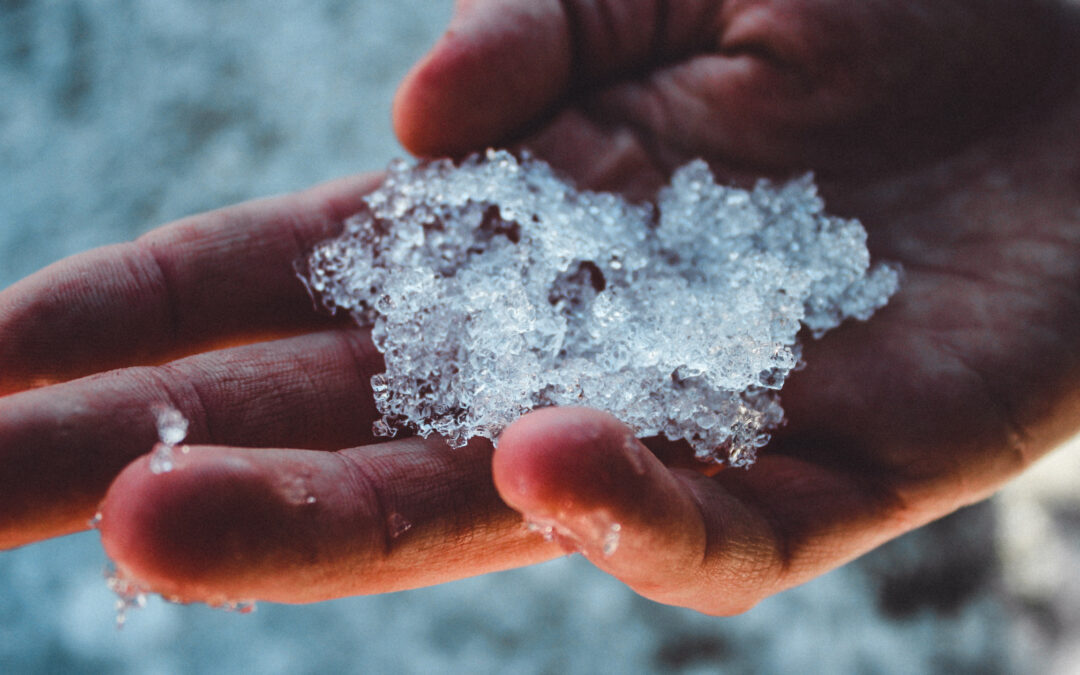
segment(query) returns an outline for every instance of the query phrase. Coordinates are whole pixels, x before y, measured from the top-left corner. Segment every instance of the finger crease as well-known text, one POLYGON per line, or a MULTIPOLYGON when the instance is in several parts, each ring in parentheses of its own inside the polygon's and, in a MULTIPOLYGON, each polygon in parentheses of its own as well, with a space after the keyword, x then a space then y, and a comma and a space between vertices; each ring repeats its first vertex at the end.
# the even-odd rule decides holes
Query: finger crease
POLYGON ((377 531, 381 542, 381 556, 384 560, 389 557, 393 548, 395 537, 389 521, 389 510, 384 496, 379 488, 379 483, 371 472, 358 461, 343 452, 335 452, 334 456, 338 457, 342 464, 349 479, 350 493, 355 496, 353 502, 364 501, 368 504, 371 517, 378 523, 377 531))
POLYGON ((166 404, 179 411, 186 417, 195 433, 188 433, 188 441, 212 443, 218 442, 211 428, 206 400, 197 385, 171 365, 149 367, 147 371, 157 384, 157 389, 164 394, 166 404))
POLYGON ((976 380, 986 402, 993 407, 1005 427, 1006 437, 1003 444, 1008 452, 1012 454, 1015 462, 1021 471, 1034 461, 1029 452, 1030 436, 1026 428, 1019 420, 1013 405, 1009 400, 1008 394, 993 386, 991 379, 983 369, 975 365, 962 349, 957 347, 944 337, 933 335, 931 337, 940 348, 956 361, 963 370, 971 374, 976 380))
POLYGON ((181 328, 180 301, 176 286, 155 246, 145 243, 141 238, 133 242, 135 251, 152 264, 151 271, 161 291, 162 299, 165 304, 166 334, 173 346, 179 341, 181 328))

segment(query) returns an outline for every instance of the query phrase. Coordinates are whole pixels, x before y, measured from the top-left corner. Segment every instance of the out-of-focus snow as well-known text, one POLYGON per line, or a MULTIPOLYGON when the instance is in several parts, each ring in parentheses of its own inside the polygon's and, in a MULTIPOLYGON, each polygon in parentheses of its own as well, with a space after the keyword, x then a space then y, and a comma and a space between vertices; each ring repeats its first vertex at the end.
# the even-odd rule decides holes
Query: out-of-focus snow
POLYGON ((1039 665, 1040 671, 1054 675, 1072 675, 1080 672, 1080 587, 1075 583, 1080 570, 1080 436, 1062 448, 1041 460, 1025 474, 1004 488, 994 500, 998 523, 998 538, 1003 570, 1003 588, 1013 610, 1013 633, 1017 661, 1039 665))
POLYGON ((436 38, 451 13, 446 0, 363 0, 206 3, 198 0, 109 2, 86 0, 39 3, 11 0, 0 3, 0 180, 5 187, 0 202, 0 288, 54 259, 104 243, 124 240, 171 219, 248 198, 295 189, 360 170, 380 168, 401 152, 390 131, 389 102, 395 87, 411 63, 436 38))
MULTIPOLYGON (((983 504, 900 540, 824 578, 766 601, 743 617, 713 618, 644 601, 578 558, 416 591, 297 607, 261 604, 255 614, 241 615, 151 601, 116 631, 113 598, 101 573, 105 560, 94 532, 0 553, 0 673, 346 672, 695 673, 881 672, 886 673, 1028 672, 1047 663, 1065 669, 1078 658, 1061 640, 1077 633, 1077 602, 1061 590, 1076 577, 1076 498, 1048 497, 1026 482, 1014 489, 1054 525, 1040 542, 1059 542, 1064 554, 1041 581, 1014 576, 1026 549, 1015 533, 1043 516, 1029 516, 1012 527, 1004 577, 998 564, 995 511, 983 504)), ((451 0, 335 0, 118 2, 0 2, 0 268, 0 288, 67 254, 126 239, 176 217, 382 165, 401 152, 390 133, 389 104, 395 84, 441 29, 450 14, 451 0)))

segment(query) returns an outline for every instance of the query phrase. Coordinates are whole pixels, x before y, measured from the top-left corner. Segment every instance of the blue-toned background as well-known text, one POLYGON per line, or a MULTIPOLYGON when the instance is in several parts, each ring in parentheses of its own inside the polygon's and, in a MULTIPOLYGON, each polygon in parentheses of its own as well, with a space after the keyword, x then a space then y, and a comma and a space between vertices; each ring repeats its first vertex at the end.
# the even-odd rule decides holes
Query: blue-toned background
MULTIPOLYGON (((846 568, 768 601, 740 618, 716 619, 643 601, 575 556, 534 568, 416 591, 297 607, 262 604, 253 615, 238 615, 153 601, 119 632, 101 572, 105 561, 94 532, 0 554, 0 673, 393 672, 632 673, 636 672, 833 673, 1080 672, 1080 592, 1074 583, 1080 566, 1080 450, 1059 454, 1002 496, 901 540, 846 568)), ((0 1, 0 288, 65 255, 128 238, 180 216, 381 166, 400 151, 390 132, 389 102, 397 81, 437 35, 450 15, 450 0, 159 1, 141 0, 0 1)))

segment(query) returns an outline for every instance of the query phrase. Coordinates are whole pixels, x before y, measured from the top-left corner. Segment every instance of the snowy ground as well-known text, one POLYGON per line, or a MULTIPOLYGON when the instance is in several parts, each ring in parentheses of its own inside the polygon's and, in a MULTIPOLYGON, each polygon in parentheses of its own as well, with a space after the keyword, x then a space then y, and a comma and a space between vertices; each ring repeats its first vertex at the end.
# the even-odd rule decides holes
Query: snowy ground
MULTIPOLYGON (((122 633, 113 627, 112 600, 100 574, 105 561, 94 533, 0 554, 0 673, 355 672, 539 673, 742 672, 919 673, 1080 672, 1080 596, 1072 582, 1080 568, 1080 447, 1058 454, 992 504, 978 506, 909 536, 837 572, 766 602, 742 617, 716 619, 643 601, 578 558, 417 591, 298 607, 264 605, 245 616, 155 602, 133 615, 122 633)), ((390 133, 388 107, 394 85, 450 16, 450 0, 342 0, 211 3, 199 0, 36 3, 6 0, 0 6, 0 288, 58 258, 90 247, 123 240, 179 216, 383 165, 400 151, 390 133)))

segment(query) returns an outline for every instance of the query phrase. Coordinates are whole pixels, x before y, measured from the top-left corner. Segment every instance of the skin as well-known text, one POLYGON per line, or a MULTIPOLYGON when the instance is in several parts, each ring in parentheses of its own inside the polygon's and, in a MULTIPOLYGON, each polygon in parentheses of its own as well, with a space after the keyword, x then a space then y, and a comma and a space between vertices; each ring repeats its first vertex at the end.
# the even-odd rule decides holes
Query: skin
POLYGON ((102 499, 102 543, 123 572, 157 591, 189 600, 258 599, 297 602, 415 587, 546 560, 572 546, 645 597, 721 615, 744 611, 764 597, 822 574, 901 534, 986 496, 1080 428, 1080 92, 1080 35, 1073 4, 991 0, 845 3, 838 0, 736 1, 471 0, 463 3, 445 37, 405 80, 394 105, 396 131, 407 148, 420 155, 458 155, 496 143, 528 147, 585 186, 646 198, 684 161, 703 155, 723 180, 816 171, 831 212, 862 218, 874 256, 903 263, 902 291, 870 323, 850 322, 804 349, 808 368, 792 375, 782 394, 789 421, 753 468, 707 475, 685 463, 678 447, 636 442, 617 420, 588 409, 546 409, 527 415, 505 431, 496 452, 482 442, 454 451, 437 439, 376 442, 369 379, 382 365, 365 332, 316 313, 290 269, 303 250, 337 231, 378 176, 362 176, 182 220, 129 243, 84 253, 46 268, 0 293, 0 544, 13 547, 83 529, 102 499), (170 403, 191 419, 190 448, 171 473, 154 475, 144 454, 156 439, 149 405, 170 403), (522 516, 557 529, 550 543, 522 527, 522 516), (606 556, 602 536, 614 522, 620 525, 618 549, 606 556))

